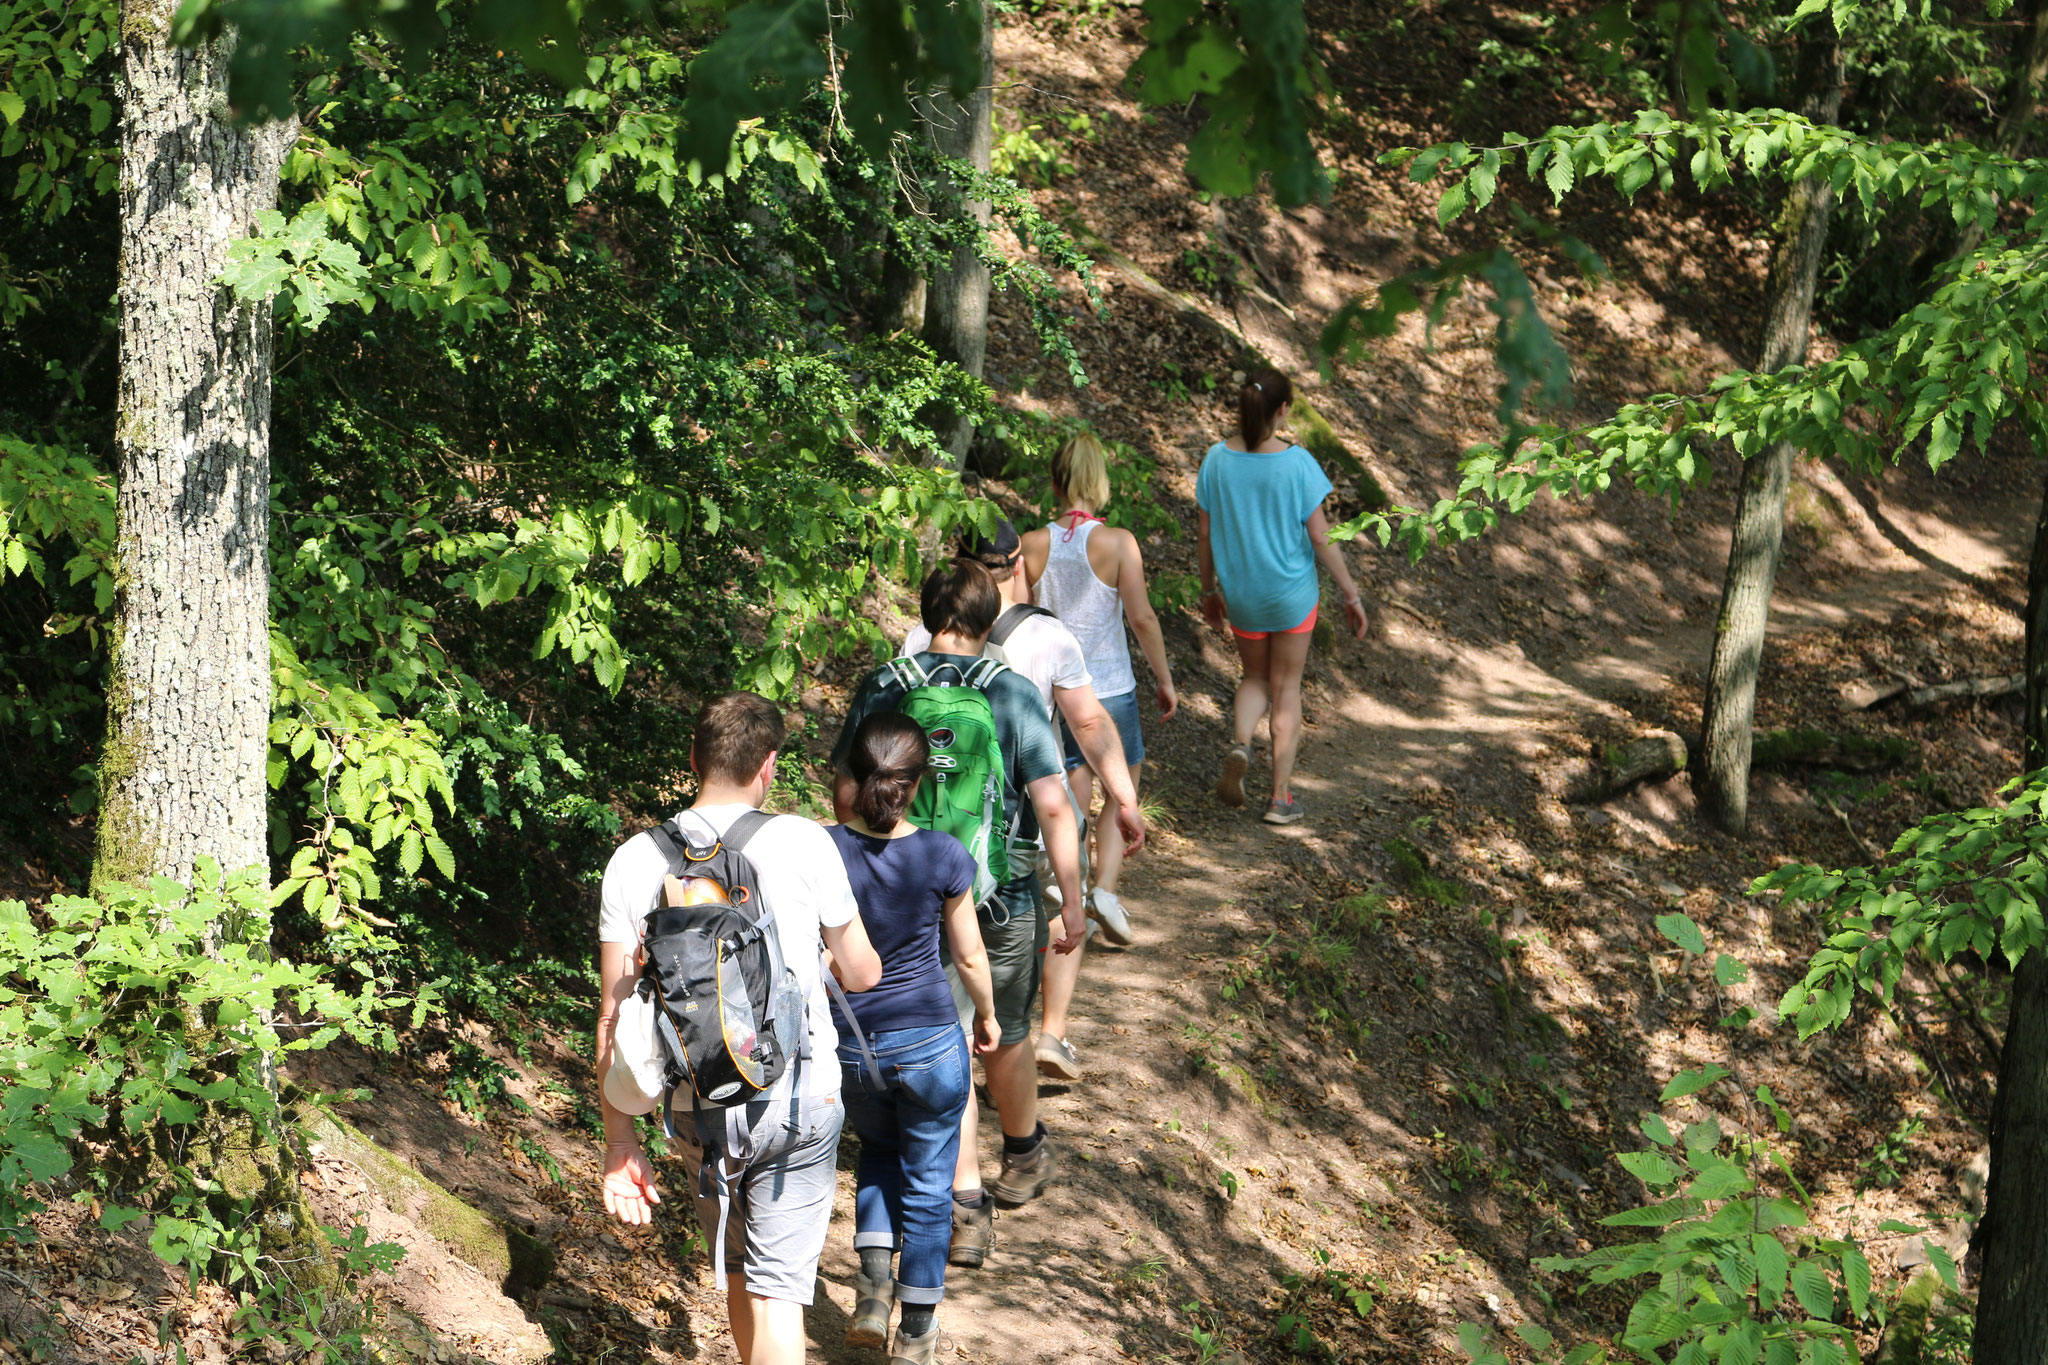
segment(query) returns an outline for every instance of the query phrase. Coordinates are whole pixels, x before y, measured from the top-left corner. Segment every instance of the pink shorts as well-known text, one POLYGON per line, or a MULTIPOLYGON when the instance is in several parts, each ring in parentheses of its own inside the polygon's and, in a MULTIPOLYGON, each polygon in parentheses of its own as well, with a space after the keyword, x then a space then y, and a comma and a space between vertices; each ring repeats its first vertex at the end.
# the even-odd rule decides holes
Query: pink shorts
POLYGON ((1296 627, 1282 631, 1249 631, 1240 629, 1233 624, 1230 628, 1233 634, 1239 639, 1255 641, 1264 640, 1275 634, 1286 635, 1293 635, 1311 632, 1316 623, 1319 608, 1312 608, 1307 617, 1296 627))

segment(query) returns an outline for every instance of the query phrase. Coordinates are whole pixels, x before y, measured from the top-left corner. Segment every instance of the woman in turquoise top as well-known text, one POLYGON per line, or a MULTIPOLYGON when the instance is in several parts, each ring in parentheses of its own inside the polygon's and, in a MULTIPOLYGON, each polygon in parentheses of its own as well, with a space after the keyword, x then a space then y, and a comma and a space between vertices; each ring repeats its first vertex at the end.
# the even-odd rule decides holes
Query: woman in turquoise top
POLYGON ((1278 439, 1274 431, 1293 398, 1287 377, 1267 368, 1249 376, 1239 397, 1240 447, 1218 441, 1204 456, 1197 483, 1199 561, 1204 619, 1215 629, 1230 628, 1244 668, 1234 702, 1234 743, 1227 755, 1216 793, 1227 805, 1242 806, 1251 744, 1259 719, 1269 713, 1273 752, 1272 797, 1263 818, 1271 824, 1291 824, 1304 814, 1290 787, 1301 731, 1301 680, 1317 615, 1319 559, 1343 595, 1344 616, 1355 637, 1364 636, 1369 620, 1340 550, 1331 541, 1322 503, 1333 488, 1314 457, 1299 446, 1278 439))

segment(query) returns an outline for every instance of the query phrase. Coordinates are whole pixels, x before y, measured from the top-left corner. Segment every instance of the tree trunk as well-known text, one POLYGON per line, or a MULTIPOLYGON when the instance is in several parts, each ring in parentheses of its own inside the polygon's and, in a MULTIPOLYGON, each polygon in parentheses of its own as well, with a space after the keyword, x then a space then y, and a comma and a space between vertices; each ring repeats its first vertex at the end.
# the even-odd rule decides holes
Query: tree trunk
MULTIPOLYGON (((1781 442, 1745 462, 1738 493, 1733 538, 1711 658, 1704 712, 1699 797, 1709 819, 1726 832, 1739 835, 1745 830, 1756 686, 1775 575, 1781 550, 1784 512, 1795 447, 1781 442)), ((1817 278, 1835 196, 1824 181, 1811 178, 1797 182, 1788 192, 1769 280, 1767 320, 1758 367, 1766 375, 1804 362, 1817 278)), ((1806 45, 1801 54, 1802 112, 1817 122, 1835 123, 1840 113, 1842 76, 1839 46, 1832 37, 1806 45)))
POLYGON ((168 35, 177 0, 126 0, 121 19, 125 83, 121 166, 120 377, 116 434, 117 536, 107 735, 99 766, 101 811, 94 874, 96 884, 162 874, 189 882, 197 859, 209 855, 228 871, 265 863, 267 856, 265 759, 271 688, 267 610, 271 317, 268 303, 246 304, 216 284, 231 243, 250 234, 257 214, 275 204, 282 157, 296 130, 289 122, 239 128, 227 112, 226 83, 231 34, 189 49, 175 46, 168 35))
MULTIPOLYGON (((972 245, 955 246, 949 264, 934 270, 926 289, 923 336, 941 359, 956 364, 979 379, 985 373, 990 275, 972 245)), ((917 101, 929 143, 941 154, 964 161, 985 174, 990 169, 993 144, 993 12, 983 4, 981 40, 982 80, 965 101, 957 101, 941 90, 917 101)), ((955 468, 963 467, 975 424, 957 413, 940 413, 932 424, 955 468)), ((984 227, 991 221, 991 205, 985 200, 969 200, 965 206, 967 214, 984 227)))
MULTIPOLYGON (((1982 1261, 1972 1359, 1986 1363, 2048 1360, 2048 950, 2029 949, 2012 974, 2010 1015, 2001 1056, 1991 1122, 1989 1175, 1984 1214, 1972 1242, 1982 1261)), ((2048 766, 2048 493, 2044 493, 2029 572, 2025 654, 2025 768, 2048 766)))
POLYGON ((892 232, 884 246, 882 290, 876 330, 886 333, 901 331, 921 333, 925 323, 928 282, 905 256, 892 232))

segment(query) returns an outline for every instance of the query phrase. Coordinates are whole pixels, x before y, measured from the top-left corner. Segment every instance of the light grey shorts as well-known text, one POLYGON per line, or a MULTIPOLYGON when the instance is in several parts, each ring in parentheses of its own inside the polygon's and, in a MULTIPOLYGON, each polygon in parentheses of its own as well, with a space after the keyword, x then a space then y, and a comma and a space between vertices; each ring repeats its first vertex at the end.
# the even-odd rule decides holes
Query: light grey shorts
MULTIPOLYGON (((749 1292, 759 1297, 810 1305, 814 1299, 818 1267, 833 1208, 838 1144, 844 1121, 844 1108, 835 1096, 810 1100, 808 1132, 794 1132, 785 1120, 781 1132, 733 1183, 725 1250, 726 1275, 743 1275, 749 1292)), ((717 1235, 719 1208, 717 1199, 699 1194, 699 1173, 704 1159, 691 1116, 678 1112, 675 1123, 698 1219, 708 1245, 717 1235)))

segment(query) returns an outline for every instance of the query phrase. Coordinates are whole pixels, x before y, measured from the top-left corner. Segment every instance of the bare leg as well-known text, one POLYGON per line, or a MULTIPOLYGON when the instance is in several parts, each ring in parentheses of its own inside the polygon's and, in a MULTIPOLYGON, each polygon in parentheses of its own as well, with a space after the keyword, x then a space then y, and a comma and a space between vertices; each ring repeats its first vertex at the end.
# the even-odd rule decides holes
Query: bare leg
MULTIPOLYGON (((1068 1035, 1068 1012, 1076 992, 1083 959, 1087 951, 1085 935, 1082 945, 1070 954, 1047 954, 1043 972, 1043 1000, 1042 1031, 1064 1041, 1068 1035)), ((993 1094, 994 1071, 991 1067, 991 1085, 993 1094)), ((1028 1131, 1015 1136, 1027 1136, 1028 1131)))
POLYGON ((1035 1055, 1030 1041, 1001 1045, 983 1058, 984 1070, 991 1096, 997 1107, 1002 1131, 1006 1136, 1024 1138, 1034 1135, 1037 1127, 1038 1078, 1035 1055))
POLYGON ((978 1127, 979 1098, 971 1091, 961 1119, 961 1139, 956 1165, 953 1187, 957 1193, 966 1193, 978 1190, 983 1186, 979 1170, 978 1127))
MULTIPOLYGON (((1083 834, 1084 841, 1092 829, 1096 835, 1097 852, 1095 856, 1099 857, 1102 835, 1093 823, 1094 789, 1095 778, 1091 768, 1084 764, 1068 771, 1067 776, 1075 797, 1077 817, 1084 823, 1083 834)), ((1093 865, 1084 842, 1083 853, 1085 869, 1093 865)), ((1099 885, 1099 876, 1085 879, 1099 885)))
POLYGON ((1268 682, 1270 639, 1249 640, 1233 635, 1242 665, 1242 678, 1236 690, 1234 701, 1234 743, 1249 747, 1255 736, 1258 722, 1266 713, 1270 703, 1268 682))
POLYGON ((1301 682, 1313 632, 1303 632, 1298 634, 1272 636, 1270 642, 1269 685, 1272 699, 1271 732, 1273 747, 1273 800, 1282 802, 1290 798, 1290 780, 1297 759, 1301 730, 1301 682))
MULTIPOLYGON (((1096 887, 1115 892, 1125 851, 1125 844, 1122 832, 1108 809, 1106 798, 1104 816, 1096 826, 1096 857, 1093 880, 1096 887)), ((1128 765, 1134 790, 1138 788, 1140 782, 1142 762, 1128 765)), ((1084 809, 1088 798, 1083 796, 1084 809)))
POLYGON ((728 1312, 739 1356, 744 1365, 803 1365, 805 1352, 802 1306, 792 1302, 763 1298, 749 1293, 742 1275, 730 1274, 727 1289, 728 1312))

